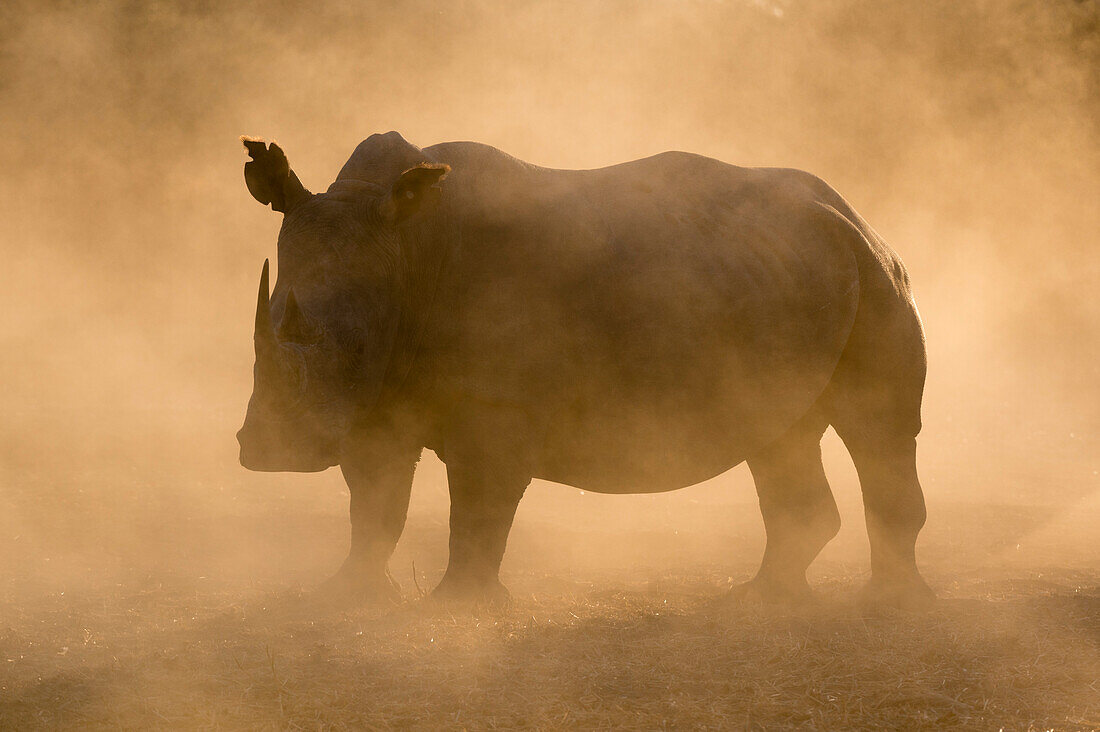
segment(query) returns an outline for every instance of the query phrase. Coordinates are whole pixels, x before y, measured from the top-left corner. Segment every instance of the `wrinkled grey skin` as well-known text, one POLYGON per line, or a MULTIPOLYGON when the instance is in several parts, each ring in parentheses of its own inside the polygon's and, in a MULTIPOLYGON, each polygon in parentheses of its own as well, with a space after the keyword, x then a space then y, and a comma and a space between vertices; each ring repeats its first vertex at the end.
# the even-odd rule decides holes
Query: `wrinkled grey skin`
POLYGON ((447 465, 451 504, 449 565, 436 596, 490 599, 506 595, 497 575, 516 507, 532 477, 608 493, 667 491, 697 483, 747 460, 756 482, 768 542, 758 576, 734 593, 773 601, 800 601, 809 593, 804 570, 839 529, 839 516, 822 468, 819 441, 828 424, 834 426, 854 458, 863 490, 873 566, 866 598, 898 605, 924 604, 933 597, 915 567, 914 544, 926 514, 914 458, 926 364, 922 328, 904 268, 893 252, 829 185, 804 172, 784 169, 748 169, 677 151, 593 171, 552 170, 527 164, 486 145, 459 141, 418 149, 393 132, 362 142, 326 193, 312 194, 297 180, 279 147, 247 139, 246 181, 255 198, 285 214, 278 242, 278 280, 269 298, 266 267, 257 306, 255 388, 239 438, 242 464, 252 470, 315 471, 339 464, 351 490, 352 545, 348 559, 328 587, 361 599, 393 594, 385 567, 404 526, 414 467, 423 448, 433 449, 447 465))

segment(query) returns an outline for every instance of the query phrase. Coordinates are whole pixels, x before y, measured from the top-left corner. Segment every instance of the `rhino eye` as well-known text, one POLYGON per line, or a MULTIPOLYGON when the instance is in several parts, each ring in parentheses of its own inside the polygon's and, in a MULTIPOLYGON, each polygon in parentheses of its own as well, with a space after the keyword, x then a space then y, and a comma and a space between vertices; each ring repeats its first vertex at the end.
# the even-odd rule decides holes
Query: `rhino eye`
POLYGON ((365 353, 366 345, 366 332, 360 327, 354 327, 346 331, 339 340, 341 349, 355 357, 361 356, 365 353))
POLYGON ((284 349, 287 353, 286 363, 287 365, 286 371, 287 385, 291 391, 295 392, 300 395, 305 391, 308 379, 308 371, 306 367, 305 355, 300 347, 293 345, 289 345, 284 349))

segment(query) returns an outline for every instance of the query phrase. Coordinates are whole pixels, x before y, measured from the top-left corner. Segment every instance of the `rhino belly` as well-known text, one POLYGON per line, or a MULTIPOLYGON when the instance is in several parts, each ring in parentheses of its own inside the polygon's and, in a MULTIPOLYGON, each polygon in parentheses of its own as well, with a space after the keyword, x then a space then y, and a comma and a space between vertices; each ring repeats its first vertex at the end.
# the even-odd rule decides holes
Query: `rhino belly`
POLYGON ((813 408, 830 381, 854 323, 859 291, 857 274, 834 271, 825 281, 796 282, 790 289, 733 287, 730 296, 710 312, 671 304, 642 324, 623 324, 564 353, 558 369, 570 377, 556 392, 556 403, 542 406, 550 417, 538 477, 596 492, 639 493, 673 490, 703 481, 730 469, 776 439, 813 408))

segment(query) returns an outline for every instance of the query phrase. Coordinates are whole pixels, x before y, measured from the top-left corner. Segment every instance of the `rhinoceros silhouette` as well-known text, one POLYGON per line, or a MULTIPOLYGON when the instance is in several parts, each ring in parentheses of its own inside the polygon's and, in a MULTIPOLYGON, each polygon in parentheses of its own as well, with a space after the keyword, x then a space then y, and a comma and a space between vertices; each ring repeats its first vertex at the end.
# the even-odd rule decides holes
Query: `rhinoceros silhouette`
POLYGON ((392 132, 363 140, 326 192, 314 195, 301 184, 278 145, 246 137, 245 179, 252 196, 284 215, 278 241, 278 280, 270 293, 265 261, 255 317, 255 386, 239 438, 241 464, 255 471, 315 471, 339 464, 351 491, 351 554, 328 587, 367 599, 397 591, 385 568, 404 526, 415 464, 426 446, 446 462, 451 504, 449 565, 435 596, 491 599, 507 596, 497 575, 517 505, 533 477, 607 493, 666 491, 692 485, 746 460, 756 483, 768 541, 757 577, 733 592, 773 601, 801 601, 809 592, 804 571, 839 528, 839 514, 821 465, 820 437, 831 424, 849 449, 861 481, 871 552, 870 599, 896 604, 925 603, 933 597, 916 567, 914 544, 926 514, 914 459, 926 365, 924 335, 907 274, 896 254, 830 186, 808 173, 789 169, 740 167, 677 151, 594 170, 555 170, 528 164, 482 143, 451 142, 420 149, 392 132))

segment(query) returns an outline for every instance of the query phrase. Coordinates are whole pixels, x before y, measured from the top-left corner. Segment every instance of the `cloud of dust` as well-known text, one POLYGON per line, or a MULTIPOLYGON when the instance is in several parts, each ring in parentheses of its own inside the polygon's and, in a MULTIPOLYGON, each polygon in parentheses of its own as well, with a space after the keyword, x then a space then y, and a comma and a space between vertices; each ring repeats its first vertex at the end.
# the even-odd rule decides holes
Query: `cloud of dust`
MULTIPOLYGON (((459 138, 485 142, 531 162, 554 167, 598 167, 674 148, 744 165, 792 166, 815 172, 845 195, 907 261, 928 332, 930 364, 920 462, 934 520, 936 505, 1068 505, 1097 494, 1100 448, 1100 301, 1093 294, 1100 270, 1100 18, 1095 0, 875 2, 871 0, 722 0, 518 3, 484 0, 306 4, 16 1, 0 8, 0 242, 3 266, 0 379, 6 388, 0 424, 0 552, 25 571, 47 571, 50 558, 95 556, 100 569, 174 557, 248 559, 314 529, 342 524, 345 498, 336 470, 319 476, 248 474, 237 465, 234 439, 251 387, 253 296, 261 261, 273 256, 279 217, 253 201, 243 186, 240 133, 278 139, 307 188, 322 191, 361 138, 393 128, 420 146, 459 138)), ((745 470, 686 491, 663 496, 605 498, 536 485, 520 510, 520 523, 600 527, 610 518, 637 531, 696 531, 721 503, 751 505, 755 499, 745 470)), ((424 461, 413 505, 444 547, 446 499, 441 467, 424 461)), ((854 474, 833 438, 826 459, 845 514, 859 520, 854 474)))

